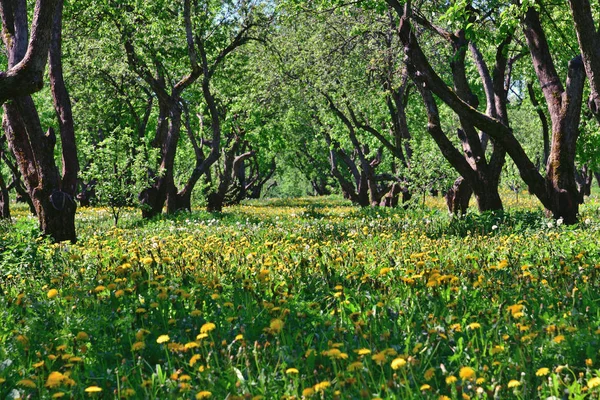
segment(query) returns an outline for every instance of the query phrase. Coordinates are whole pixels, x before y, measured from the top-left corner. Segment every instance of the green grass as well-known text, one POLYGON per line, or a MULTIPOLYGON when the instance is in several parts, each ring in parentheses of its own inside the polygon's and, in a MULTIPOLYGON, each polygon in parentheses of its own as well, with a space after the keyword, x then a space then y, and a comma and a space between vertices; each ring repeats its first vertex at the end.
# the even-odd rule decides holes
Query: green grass
POLYGON ((600 205, 594 197, 583 208, 580 226, 557 226, 524 198, 505 213, 475 214, 453 220, 430 199, 427 209, 357 209, 338 199, 311 199, 251 202, 216 215, 200 211, 145 222, 132 210, 126 211, 119 229, 113 228, 110 213, 100 208, 78 211, 79 243, 53 245, 36 238, 36 222, 21 209, 15 210, 16 224, 0 224, 0 324, 0 397, 49 398, 63 393, 66 398, 203 398, 282 398, 462 398, 562 398, 567 390, 572 398, 599 398, 600 303, 598 275, 600 271, 600 205))

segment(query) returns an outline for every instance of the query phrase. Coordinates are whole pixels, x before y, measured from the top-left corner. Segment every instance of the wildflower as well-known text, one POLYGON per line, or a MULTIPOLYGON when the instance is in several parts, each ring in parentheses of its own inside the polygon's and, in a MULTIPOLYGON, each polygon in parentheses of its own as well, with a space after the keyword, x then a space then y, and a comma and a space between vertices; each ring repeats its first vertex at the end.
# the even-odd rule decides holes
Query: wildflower
POLYGON ((456 382, 457 382, 458 379, 453 375, 447 376, 445 380, 446 384, 450 385, 456 382))
POLYGON ((421 391, 423 391, 431 389, 431 386, 428 384, 423 384, 420 388, 421 391))
POLYGON ((76 339, 79 341, 87 341, 89 339, 89 335, 85 332, 84 331, 81 331, 76 335, 76 339))
POLYGON ((299 372, 299 370, 295 368, 289 368, 284 372, 289 375, 290 374, 298 374, 299 372))
POLYGON ((52 299, 58 295, 59 294, 58 290, 54 289, 50 289, 47 293, 47 297, 50 299, 52 299))
POLYGON ((535 375, 538 376, 543 376, 548 375, 549 371, 550 372, 549 368, 543 367, 537 370, 535 375))
POLYGON ((319 392, 323 391, 329 387, 330 386, 330 382, 328 381, 323 381, 321 382, 316 384, 314 387, 315 392, 319 392))
POLYGON ((359 370, 363 368, 363 366, 362 362, 358 361, 351 363, 347 368, 347 370, 351 372, 359 370))
POLYGON ((278 319, 273 319, 270 323, 270 331, 273 333, 279 333, 282 329, 284 325, 284 323, 282 320, 278 319))
POLYGON ((391 365, 392 369, 396 370, 400 368, 405 366, 407 363, 405 359, 401 357, 397 357, 399 358, 395 358, 391 363, 391 365))
POLYGON ((565 336, 563 335, 557 335, 557 336, 553 338, 553 341, 558 344, 559 343, 560 343, 565 340, 565 336))
POLYGON ((587 385, 590 389, 593 388, 600 386, 600 377, 594 377, 590 379, 589 379, 587 383, 587 385))
POLYGON ((44 366, 45 362, 43 360, 41 361, 33 364, 34 369, 35 368, 39 368, 43 366, 44 366))
POLYGON ((212 396, 212 393, 209 391, 201 391, 196 394, 196 398, 197 400, 204 399, 208 398, 212 396))
POLYGON ((359 355, 367 355, 371 353, 371 350, 364 348, 359 349, 354 351, 359 355))
POLYGON ((139 351, 145 348, 145 343, 140 341, 133 343, 132 348, 131 346, 131 351, 136 352, 134 351, 139 351))
POLYGON ((160 344, 168 342, 170 339, 171 338, 167 335, 162 335, 157 338, 156 342, 160 344))
POLYGON ((392 269, 388 267, 386 267, 382 268, 379 272, 379 275, 382 276, 383 276, 389 273, 392 269))
POLYGON ((20 386, 28 388, 35 388, 37 387, 34 381, 33 381, 29 379, 22 379, 17 382, 17 385, 20 386))
POLYGON ((45 386, 49 388, 54 388, 60 386, 63 381, 66 377, 61 373, 57 371, 54 371, 49 374, 45 386))
POLYGON ((190 367, 194 366, 196 363, 201 357, 199 354, 196 354, 192 356, 189 362, 190 367))
POLYGON ((200 332, 203 333, 207 333, 215 329, 216 329, 216 325, 214 323, 208 322, 201 327, 200 332))
POLYGON ((434 368, 430 368, 425 372, 424 376, 427 381, 431 380, 435 374, 435 370, 434 368))
POLYGON ((462 380, 474 380, 476 375, 475 371, 473 368, 469 367, 462 367, 459 372, 459 375, 462 380))
POLYGON ((468 329, 473 330, 481 328, 481 324, 476 322, 474 322, 470 324, 467 327, 468 329))
POLYGON ((386 359, 386 355, 385 352, 380 352, 375 354, 371 357, 373 361, 374 361, 379 365, 383 364, 384 363, 386 359))
POLYGON ((65 396, 65 393, 63 392, 57 392, 52 395, 52 398, 61 398, 65 396))
POLYGON ((85 392, 90 393, 101 392, 102 390, 103 389, 97 386, 90 386, 85 389, 85 392))
POLYGON ((315 390, 311 387, 312 388, 305 388, 302 392, 302 396, 305 397, 310 397, 315 394, 315 390))
POLYGON ((521 386, 521 382, 517 381, 519 380, 514 380, 509 381, 507 386, 509 387, 507 388, 515 388, 521 386))
POLYGON ((587 367, 591 367, 593 366, 593 362, 592 359, 589 358, 585 360, 585 363, 587 367))

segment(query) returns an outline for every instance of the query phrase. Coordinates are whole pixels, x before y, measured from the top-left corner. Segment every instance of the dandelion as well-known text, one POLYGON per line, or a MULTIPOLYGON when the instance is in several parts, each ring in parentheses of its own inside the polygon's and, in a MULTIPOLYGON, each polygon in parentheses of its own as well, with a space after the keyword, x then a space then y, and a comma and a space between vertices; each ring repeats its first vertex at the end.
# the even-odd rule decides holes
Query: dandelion
POLYGON ((282 320, 278 319, 273 319, 270 323, 270 331, 273 333, 279 333, 282 329, 284 325, 284 323, 282 320))
POLYGON ((521 382, 513 379, 508 382, 508 388, 515 388, 521 386, 521 382))
POLYGON ((481 328, 481 324, 476 322, 474 322, 470 324, 467 327, 468 329, 473 330, 481 328))
POLYGON ((405 366, 407 363, 405 359, 401 357, 397 357, 399 358, 395 358, 391 363, 391 368, 395 370, 396 370, 405 366))
POLYGON ((189 361, 190 368, 191 367, 193 367, 201 357, 199 354, 194 354, 189 361))
POLYGON ((103 391, 101 390, 103 389, 97 386, 90 386, 85 389, 85 392, 90 393, 94 393, 103 391))
POLYGON ((156 342, 160 344, 168 342, 170 339, 171 338, 167 335, 161 335, 157 338, 156 342))
POLYGON ((456 376, 452 375, 451 375, 447 377, 446 378, 445 380, 446 384, 450 385, 454 383, 458 380, 456 376))
POLYGON ((305 388, 302 392, 302 396, 305 397, 312 397, 310 396, 314 395, 315 391, 312 387, 308 388, 305 388))
POLYGON ((469 367, 462 367, 459 372, 459 375, 462 380, 474 380, 476 376, 475 370, 473 368, 469 367))
POLYGON ((89 339, 89 335, 85 332, 84 331, 81 331, 76 335, 76 339, 79 341, 87 341, 89 339))
POLYGON ((289 375, 292 374, 298 374, 299 372, 299 370, 295 368, 289 368, 284 372, 289 375))
POLYGON ((548 375, 550 371, 549 368, 543 367, 537 370, 535 374, 537 376, 543 376, 548 375))
POLYGON ((131 346, 131 351, 135 352, 138 351, 143 350, 145 347, 145 343, 140 341, 133 343, 132 348, 131 346))
POLYGON ((592 388, 599 387, 600 385, 600 378, 598 377, 594 377, 590 379, 589 379, 587 383, 587 385, 590 389, 592 388))
POLYGON ((54 388, 60 386, 63 381, 66 377, 61 373, 57 371, 54 371, 49 374, 45 386, 49 388, 54 388))
POLYGON ((203 325, 200 330, 200 333, 207 333, 213 331, 215 328, 216 330, 216 325, 214 323, 208 322, 204 324, 203 325))
POLYGON ((558 344, 559 343, 560 343, 565 340, 565 336, 563 335, 557 335, 557 336, 553 338, 553 341, 558 344))
POLYGON ((352 372, 360 370, 364 367, 363 366, 362 362, 358 361, 354 362, 349 365, 348 364, 347 370, 350 372, 352 372))
POLYGON ((330 386, 330 382, 328 381, 323 381, 321 382, 316 384, 314 387, 315 392, 319 392, 324 391, 330 386))
POLYGON ((17 385, 22 387, 31 388, 35 388, 37 387, 34 381, 33 381, 29 379, 22 379, 17 382, 17 385))
POLYGON ((354 351, 359 355, 367 355, 371 353, 371 350, 364 348, 359 349, 354 351))
POLYGON ((428 384, 423 384, 420 388, 421 391, 423 391, 431 389, 431 386, 428 384))
POLYGON ((47 293, 47 297, 50 299, 52 299, 58 295, 59 294, 58 290, 54 289, 50 289, 47 293))
POLYGON ((207 390, 199 392, 196 395, 196 399, 199 400, 209 398, 213 395, 212 394, 210 391, 205 391, 207 390))

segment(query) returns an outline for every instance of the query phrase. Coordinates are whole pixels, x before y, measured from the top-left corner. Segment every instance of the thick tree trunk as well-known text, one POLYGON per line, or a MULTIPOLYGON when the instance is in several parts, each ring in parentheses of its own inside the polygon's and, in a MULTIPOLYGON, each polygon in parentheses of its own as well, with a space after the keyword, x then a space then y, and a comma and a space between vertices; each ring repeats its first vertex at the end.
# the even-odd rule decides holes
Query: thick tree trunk
POLYGON ((446 202, 449 214, 460 216, 466 214, 473 191, 471 187, 463 177, 459 177, 445 195, 446 202))
POLYGON ((9 195, 6 184, 4 178, 0 172, 0 219, 11 219, 10 213, 9 202, 9 195))

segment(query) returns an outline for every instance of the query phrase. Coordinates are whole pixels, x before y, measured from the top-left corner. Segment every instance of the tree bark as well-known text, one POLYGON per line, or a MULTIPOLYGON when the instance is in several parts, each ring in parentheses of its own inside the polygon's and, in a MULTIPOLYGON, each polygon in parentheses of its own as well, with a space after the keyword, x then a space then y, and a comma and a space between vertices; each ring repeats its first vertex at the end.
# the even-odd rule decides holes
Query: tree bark
MULTIPOLYGON (((21 95, 13 98, 4 104, 4 124, 7 138, 16 160, 37 213, 42 233, 57 242, 65 240, 76 241, 74 220, 76 205, 72 195, 62 190, 60 176, 54 159, 55 135, 52 129, 44 133, 33 101, 25 87, 21 95)), ((60 34, 56 34, 56 30, 60 30, 62 26, 51 23, 63 9, 58 10, 55 2, 52 11, 46 9, 50 14, 50 31, 39 32, 40 8, 36 8, 36 14, 32 28, 32 37, 27 47, 27 12, 24 0, 11 3, 3 2, 1 11, 4 25, 3 38, 9 54, 9 70, 26 61, 34 43, 44 40, 47 32, 48 42, 44 48, 48 51, 50 36, 54 40, 60 40, 60 34), (18 32, 13 38, 10 34, 18 32), (28 52, 23 54, 25 48, 28 52)), ((54 52, 54 63, 61 55, 54 52)), ((68 145, 63 151, 73 151, 68 145)), ((61 49, 59 45, 53 49, 61 49)))
POLYGON ((11 219, 10 212, 9 201, 10 201, 8 192, 5 180, 0 172, 0 219, 11 219))
POLYGON ((459 177, 448 191, 445 196, 447 207, 450 214, 458 216, 461 216, 466 214, 473 191, 469 184, 463 177, 459 177))

